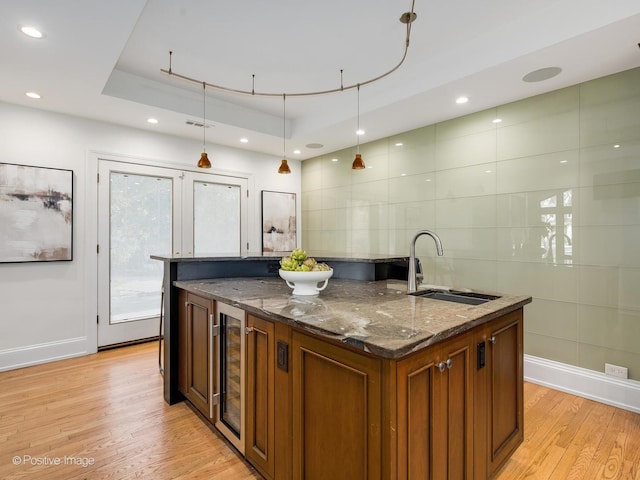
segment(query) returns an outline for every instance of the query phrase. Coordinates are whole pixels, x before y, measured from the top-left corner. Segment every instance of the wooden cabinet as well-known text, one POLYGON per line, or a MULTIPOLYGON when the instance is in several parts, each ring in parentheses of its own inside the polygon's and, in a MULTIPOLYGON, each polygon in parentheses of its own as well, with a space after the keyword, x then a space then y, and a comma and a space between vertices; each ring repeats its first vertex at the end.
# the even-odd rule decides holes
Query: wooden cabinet
MULTIPOLYGON (((397 360, 378 357, 279 322, 247 315, 245 333, 244 396, 245 432, 243 444, 245 457, 268 480, 306 480, 344 478, 359 480, 382 479, 485 480, 492 477, 523 440, 523 325, 522 308, 397 360)), ((181 310, 179 317, 179 390, 208 419, 214 419, 214 388, 216 356, 214 301, 180 290, 179 295, 181 310)))
POLYGON ((292 343, 293 352, 292 356, 293 394, 292 404, 293 426, 293 478, 306 480, 347 478, 351 480, 380 479, 382 470, 381 423, 381 361, 326 342, 298 332, 293 332, 292 343))
POLYGON ((398 443, 398 479, 471 479, 473 474, 473 424, 474 377, 473 334, 467 334, 439 346, 431 347, 399 362, 397 367, 398 443))
POLYGON ((518 310, 490 323, 477 334, 478 346, 485 344, 485 367, 478 366, 476 384, 483 393, 476 405, 476 414, 480 420, 475 442, 485 444, 485 459, 477 459, 477 465, 483 469, 484 476, 478 478, 489 478, 503 464, 523 440, 523 325, 522 310, 518 310))
POLYGON ((268 480, 274 478, 275 470, 275 361, 275 330, 274 323, 248 314, 247 321, 247 336, 246 407, 245 456, 268 480))
POLYGON ((291 330, 287 325, 247 315, 246 410, 245 456, 266 479, 290 480, 292 476, 291 394, 290 355, 291 330))
POLYGON ((214 417, 213 397, 215 358, 215 345, 213 334, 215 325, 214 306, 213 301, 180 290, 179 297, 181 307, 178 325, 179 335, 179 367, 178 374, 179 391, 207 418, 212 421, 214 417))

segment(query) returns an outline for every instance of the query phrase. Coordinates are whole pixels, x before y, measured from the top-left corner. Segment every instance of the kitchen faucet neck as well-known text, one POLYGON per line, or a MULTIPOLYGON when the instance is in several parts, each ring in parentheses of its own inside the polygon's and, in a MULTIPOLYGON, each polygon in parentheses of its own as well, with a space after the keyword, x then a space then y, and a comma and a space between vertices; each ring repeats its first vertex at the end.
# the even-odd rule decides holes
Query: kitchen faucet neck
POLYGON ((443 250, 441 241, 439 237, 435 232, 425 229, 417 232, 410 243, 410 251, 408 275, 408 284, 407 289, 408 293, 414 293, 417 289, 416 260, 415 249, 415 245, 418 238, 423 235, 428 235, 433 239, 436 245, 436 249, 438 256, 443 256, 443 250))

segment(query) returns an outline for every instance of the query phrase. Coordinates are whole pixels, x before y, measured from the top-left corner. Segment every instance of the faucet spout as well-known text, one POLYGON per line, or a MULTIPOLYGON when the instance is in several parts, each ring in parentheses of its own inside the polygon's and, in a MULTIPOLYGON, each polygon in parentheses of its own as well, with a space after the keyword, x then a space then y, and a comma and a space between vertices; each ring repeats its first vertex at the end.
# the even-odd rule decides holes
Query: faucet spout
POLYGON ((410 244, 409 269, 408 270, 408 282, 407 289, 408 293, 414 293, 417 289, 416 266, 415 245, 418 238, 423 235, 428 235, 434 240, 438 256, 443 256, 443 250, 441 241, 438 235, 434 232, 425 229, 417 232, 413 238, 410 244))

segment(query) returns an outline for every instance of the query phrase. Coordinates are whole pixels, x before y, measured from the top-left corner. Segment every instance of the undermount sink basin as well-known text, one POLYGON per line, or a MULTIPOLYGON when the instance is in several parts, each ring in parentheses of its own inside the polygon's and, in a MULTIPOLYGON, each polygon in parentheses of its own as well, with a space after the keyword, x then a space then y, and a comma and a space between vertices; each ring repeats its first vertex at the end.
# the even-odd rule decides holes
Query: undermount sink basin
POLYGON ((466 292, 451 290, 427 289, 411 293, 409 294, 411 295, 458 303, 473 305, 478 305, 500 298, 499 296, 470 292, 466 292))

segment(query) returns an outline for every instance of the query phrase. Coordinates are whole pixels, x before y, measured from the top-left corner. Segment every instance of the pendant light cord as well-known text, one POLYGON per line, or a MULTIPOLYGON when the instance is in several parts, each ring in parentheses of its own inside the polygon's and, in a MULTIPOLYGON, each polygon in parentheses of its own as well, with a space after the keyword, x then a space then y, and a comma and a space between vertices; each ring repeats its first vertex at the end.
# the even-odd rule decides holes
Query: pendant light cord
POLYGON ((282 94, 283 98, 283 159, 287 160, 286 159, 286 94, 284 93, 282 94))
POLYGON ((360 92, 360 84, 357 84, 357 129, 356 133, 357 139, 357 152, 355 153, 359 153, 359 148, 360 128, 359 120, 360 114, 360 106, 359 108, 360 102, 360 96, 359 98, 360 92))
POLYGON ((206 129, 206 97, 205 93, 206 87, 206 83, 202 81, 203 89, 203 126, 202 124, 203 132, 203 152, 206 152, 205 127, 206 129))

